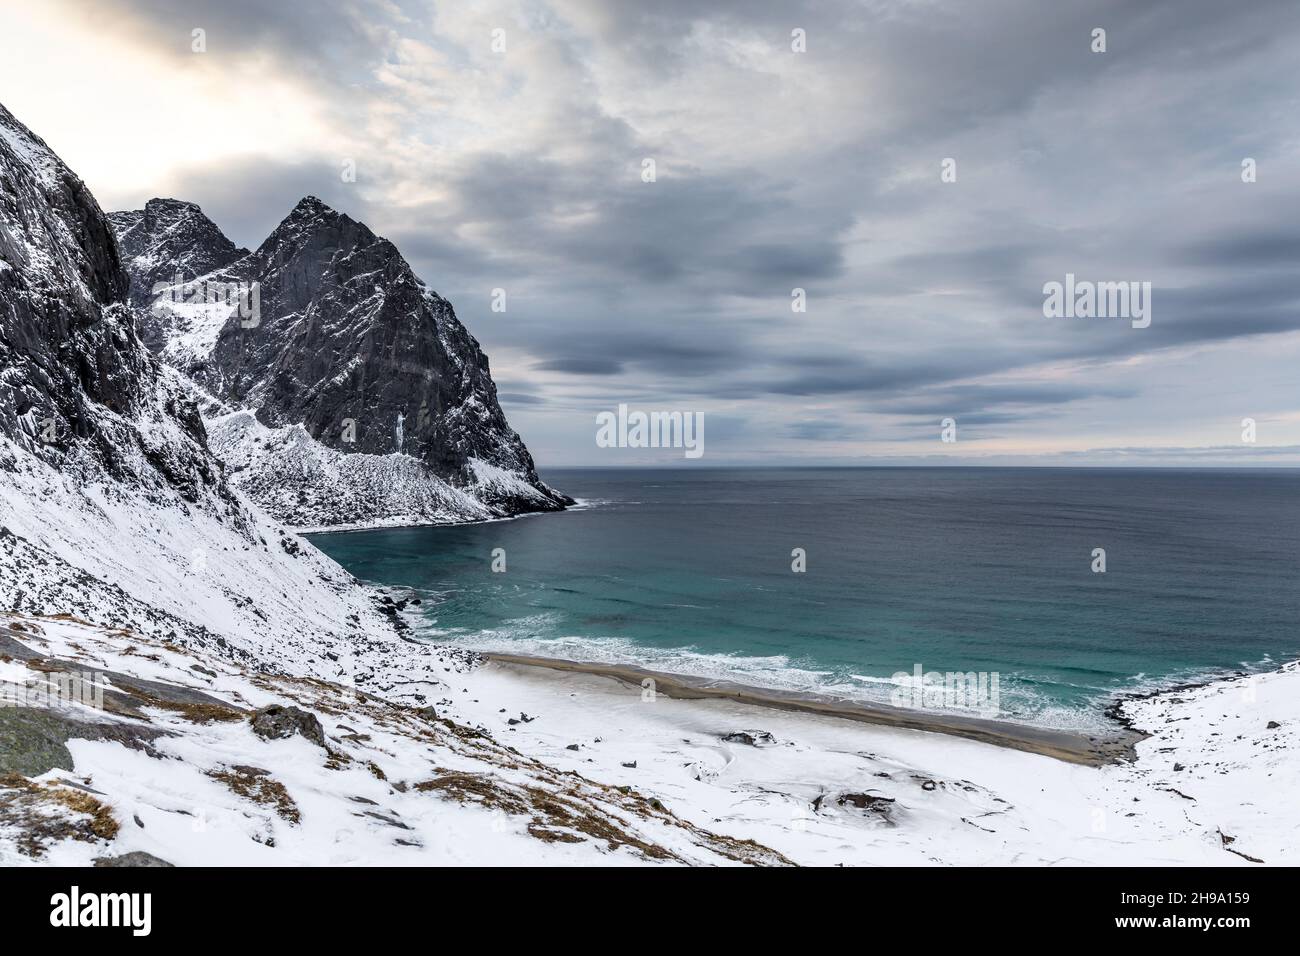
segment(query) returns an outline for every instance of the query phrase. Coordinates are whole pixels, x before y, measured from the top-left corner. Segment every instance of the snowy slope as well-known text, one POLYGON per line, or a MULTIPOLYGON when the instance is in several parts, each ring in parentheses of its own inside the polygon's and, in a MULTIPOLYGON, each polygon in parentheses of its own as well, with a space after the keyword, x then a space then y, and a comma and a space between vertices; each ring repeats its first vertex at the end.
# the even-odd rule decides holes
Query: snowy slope
POLYGON ((594 675, 495 665, 472 668, 431 646, 403 642, 393 648, 393 676, 361 685, 255 673, 231 661, 120 630, 22 616, 0 621, 0 696, 24 692, 61 673, 100 669, 125 697, 97 710, 64 705, 57 713, 84 725, 51 727, 52 736, 67 737, 65 764, 36 764, 23 782, 0 775, 0 863, 73 863, 140 850, 176 864, 219 863, 275 865, 544 863, 574 865, 647 863, 853 865, 1286 865, 1300 860, 1294 790, 1300 783, 1300 668, 1127 702, 1124 713, 1147 733, 1133 762, 1094 768, 959 738, 748 706, 725 700, 646 700, 641 688, 594 675), (323 738, 262 739, 251 730, 250 710, 275 704, 300 707, 320 720, 323 738), (429 658, 446 681, 404 707, 398 671, 416 671, 429 658), (12 807, 42 801, 59 825, 35 825, 12 807), (58 804, 70 788, 88 789, 97 802, 73 812, 58 804))
POLYGON ((614 788, 548 767, 469 727, 440 718, 431 707, 398 706, 344 684, 251 672, 228 661, 131 634, 63 620, 13 618, 0 624, 0 699, 27 700, 58 685, 60 675, 83 675, 103 690, 52 698, 53 707, 0 709, 0 721, 31 719, 55 745, 16 753, 0 747, 0 866, 40 863, 83 866, 98 858, 144 853, 173 865, 412 865, 696 863, 710 865, 783 864, 783 857, 763 847, 724 837, 690 824, 631 788, 614 788), (297 732, 258 734, 252 712, 272 706, 302 710, 297 732), (4 761, 25 761, 23 776, 6 775, 4 761))
POLYGON ((1127 702, 1120 708, 1135 727, 1150 735, 1137 744, 1135 760, 1095 768, 950 736, 770 709, 723 700, 647 699, 642 687, 601 676, 491 663, 457 679, 463 691, 441 709, 450 717, 479 724, 533 758, 617 786, 632 785, 698 825, 769 846, 800 865, 1189 865, 1244 866, 1300 863, 1300 814, 1295 799, 1300 775, 1300 666, 1127 702), (757 746, 731 738, 747 731, 757 746))
POLYGON ((207 418, 211 447, 225 462, 231 481, 277 519, 298 530, 338 530, 346 528, 417 525, 489 520, 500 515, 488 502, 507 498, 536 501, 539 511, 548 508, 546 495, 517 474, 471 458, 472 481, 460 487, 440 479, 418 460, 406 454, 371 455, 343 453, 314 441, 301 424, 272 429, 261 424, 251 412, 241 411, 207 418))

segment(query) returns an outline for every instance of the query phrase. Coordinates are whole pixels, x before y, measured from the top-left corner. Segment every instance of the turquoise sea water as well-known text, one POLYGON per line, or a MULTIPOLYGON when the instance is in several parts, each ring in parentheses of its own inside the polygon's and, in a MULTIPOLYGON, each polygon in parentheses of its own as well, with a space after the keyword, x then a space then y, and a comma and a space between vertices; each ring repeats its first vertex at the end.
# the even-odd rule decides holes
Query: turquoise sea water
POLYGON ((1095 469, 684 469, 552 469, 544 479, 585 502, 577 511, 476 525, 313 535, 316 544, 363 580, 417 589, 422 594, 426 637, 476 648, 636 664, 661 671, 721 677, 761 686, 888 701, 898 671, 982 671, 999 673, 1003 718, 1058 726, 1099 727, 1103 707, 1119 691, 1151 688, 1232 670, 1266 667, 1300 655, 1300 472, 1095 469), (794 548, 807 552, 806 573, 791 572, 794 548), (1092 572, 1094 548, 1106 549, 1106 573, 1092 572), (492 552, 504 548, 506 572, 492 572, 492 552))

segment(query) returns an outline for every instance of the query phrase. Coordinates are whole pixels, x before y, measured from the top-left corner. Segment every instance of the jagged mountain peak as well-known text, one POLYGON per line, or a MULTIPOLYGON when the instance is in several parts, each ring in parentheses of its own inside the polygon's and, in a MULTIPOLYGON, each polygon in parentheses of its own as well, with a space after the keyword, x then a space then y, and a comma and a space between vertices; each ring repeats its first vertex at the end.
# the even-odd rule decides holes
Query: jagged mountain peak
POLYGON ((227 299, 160 303, 167 337, 159 349, 232 412, 252 413, 214 421, 214 440, 227 460, 239 463, 236 480, 276 516, 297 526, 463 520, 563 507, 570 500, 541 483, 530 454, 501 411, 486 357, 448 303, 423 284, 394 245, 351 217, 310 194, 299 201, 256 250, 207 277, 226 287, 235 284, 241 302, 256 303, 257 316, 237 316, 227 299))
MULTIPOLYGON (((192 280, 229 265, 248 254, 248 250, 236 246, 202 210, 197 204, 172 198, 153 198, 140 210, 114 212, 108 216, 113 225, 131 277, 130 302, 139 308, 150 303, 160 285, 192 280)), ((153 348, 163 331, 146 322, 146 339, 153 348)))
POLYGON ((168 197, 155 197, 146 202, 145 211, 156 214, 173 211, 187 213, 202 213, 201 207, 195 203, 168 197))
POLYGON ((271 234, 268 240, 288 232, 301 232, 341 225, 352 226, 370 232, 364 225, 332 207, 315 196, 309 195, 302 198, 291 210, 271 234))
POLYGON ((295 216, 340 215, 332 207, 314 195, 306 195, 298 202, 290 213, 291 217, 295 216))
POLYGON ((391 244, 377 236, 364 224, 330 206, 315 196, 309 195, 302 198, 253 253, 251 258, 257 263, 253 268, 260 267, 270 260, 282 261, 307 251, 314 260, 326 261, 338 254, 383 243, 386 247, 384 254, 400 258, 400 254, 391 244))
POLYGON ((155 233, 160 229, 194 228, 209 234, 222 244, 228 244, 231 249, 237 248, 224 235, 218 226, 206 215, 198 204, 173 198, 156 197, 148 200, 143 209, 110 213, 110 218, 115 222, 149 223, 155 233))

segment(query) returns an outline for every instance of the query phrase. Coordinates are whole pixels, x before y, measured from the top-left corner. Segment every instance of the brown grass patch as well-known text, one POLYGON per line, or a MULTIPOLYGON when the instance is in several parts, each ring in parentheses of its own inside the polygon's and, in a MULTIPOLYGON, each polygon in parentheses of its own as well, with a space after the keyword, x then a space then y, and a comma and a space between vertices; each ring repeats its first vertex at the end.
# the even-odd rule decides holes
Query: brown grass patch
POLYGON ((353 762, 352 757, 343 751, 332 748, 327 748, 327 758, 324 765, 326 769, 335 770, 342 770, 353 762))
POLYGON ((299 809, 283 784, 271 777, 269 771, 258 768, 236 765, 224 770, 208 771, 207 775, 223 783, 234 793, 253 802, 270 807, 282 818, 293 824, 299 823, 301 819, 299 809))
POLYGON ((626 846, 648 858, 660 860, 681 859, 665 848, 649 842, 624 829, 614 817, 599 813, 577 801, 535 786, 516 786, 499 781, 488 775, 457 772, 446 772, 435 778, 415 784, 414 789, 421 792, 434 792, 463 803, 473 803, 509 814, 529 816, 528 832, 536 838, 548 842, 576 843, 588 839, 603 842, 610 851, 626 846))
POLYGON ((74 839, 86 842, 111 841, 117 836, 120 826, 108 806, 89 793, 55 784, 37 784, 18 773, 0 774, 0 821, 14 827, 17 832, 13 839, 20 853, 33 858, 41 856, 49 845, 68 839, 74 839), (67 810, 70 814, 48 812, 55 807, 67 810))
POLYGON ((248 716, 245 711, 222 705, 207 704, 199 703, 187 704, 163 702, 157 702, 156 706, 177 713, 186 719, 199 724, 206 724, 216 722, 234 722, 243 720, 248 716))
POLYGON ((181 702, 165 700, 141 688, 125 686, 115 688, 144 704, 174 713, 191 722, 199 724, 207 724, 215 722, 234 722, 246 719, 248 715, 246 711, 223 704, 196 702, 181 702))
POLYGON ((120 825, 113 816, 110 809, 92 795, 83 791, 62 787, 50 788, 52 798, 75 812, 86 814, 91 817, 90 830, 95 837, 107 841, 115 839, 120 829, 120 825))

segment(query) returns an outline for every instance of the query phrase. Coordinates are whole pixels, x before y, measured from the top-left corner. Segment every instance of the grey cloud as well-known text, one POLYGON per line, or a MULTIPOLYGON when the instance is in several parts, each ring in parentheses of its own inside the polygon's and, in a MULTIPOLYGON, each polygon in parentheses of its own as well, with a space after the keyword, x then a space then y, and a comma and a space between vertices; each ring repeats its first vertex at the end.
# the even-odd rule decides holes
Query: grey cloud
MULTIPOLYGON (((555 0, 526 3, 519 27, 547 36, 566 75, 521 75, 508 97, 546 91, 542 140, 508 150, 461 147, 454 124, 428 103, 372 88, 373 70, 390 60, 397 35, 435 44, 472 80, 481 64, 439 36, 423 5, 323 2, 304 5, 110 0, 152 44, 186 39, 191 26, 208 24, 212 50, 264 51, 326 89, 340 122, 360 129, 372 109, 396 107, 404 149, 428 139, 449 157, 425 178, 430 201, 385 192, 387 143, 374 143, 377 167, 341 184, 334 156, 292 166, 265 155, 234 166, 180 169, 155 191, 198 202, 237 243, 256 246, 301 196, 311 192, 393 240, 431 286, 448 296, 485 348, 524 356, 514 400, 534 416, 621 396, 665 394, 741 404, 790 441, 858 442, 860 414, 899 415, 902 441, 923 417, 949 413, 974 426, 1018 425, 1118 408, 1114 442, 1120 446, 1132 407, 1172 419, 1206 384, 1189 377, 1154 400, 1141 374, 1117 363, 1233 341, 1261 360, 1271 345, 1249 339, 1300 330, 1300 298, 1290 273, 1300 251, 1294 220, 1300 178, 1285 157, 1291 130, 1279 124, 1300 92, 1293 62, 1300 7, 1277 0, 1228 7, 1217 0, 1109 0, 1084 6, 1005 0, 982 3, 830 0, 816 5, 765 0, 669 0, 651 5, 555 0), (773 107, 791 100, 803 125, 761 153, 745 137, 661 164, 658 183, 640 182, 639 159, 713 141, 668 80, 719 75, 728 43, 757 39, 788 59, 737 63, 729 74, 748 94, 694 86, 692 96, 762 138, 773 107), (1155 286, 1153 326, 1138 331, 1121 320, 1048 320, 1041 315, 1041 284, 1069 272, 1095 279, 1151 279, 1155 286), (1023 377, 1047 364, 1086 366, 1089 374, 1058 383, 972 384, 982 376, 1023 377), (1254 186, 1239 182, 1239 158, 1271 155, 1254 186), (787 40, 793 26, 807 29, 809 50, 792 63, 787 40), (486 306, 493 286, 509 290, 510 312, 495 316, 486 306), (939 184, 938 161, 959 157, 959 183, 939 184), (788 295, 795 285, 809 289, 809 312, 792 314, 788 295), (1108 29, 1108 53, 1088 51, 1093 26, 1108 29), (836 410, 810 418, 808 403, 836 410), (647 128, 670 131, 656 143, 647 128)), ((757 431, 736 425, 734 441, 758 440, 757 431)))
POLYGON ((373 219, 372 213, 355 184, 343 183, 339 166, 322 161, 315 163, 281 163, 271 159, 251 159, 211 167, 179 169, 156 190, 127 200, 131 208, 141 208, 149 198, 168 195, 198 204, 228 237, 238 245, 255 248, 264 240, 305 195, 314 195, 360 222, 373 219))
POLYGON ((582 375, 615 375, 622 371, 623 365, 619 362, 611 359, 591 358, 575 358, 552 359, 536 363, 534 367, 540 370, 563 372, 582 375))
POLYGON ((396 8, 377 3, 355 4, 341 0, 298 0, 292 3, 267 3, 262 0, 100 0, 96 4, 97 19, 109 29, 128 30, 149 38, 153 52, 187 59, 196 55, 191 50, 191 30, 204 29, 208 51, 201 56, 236 58, 263 51, 276 57, 294 70, 308 72, 318 80, 345 86, 349 79, 366 76, 385 56, 380 26, 394 23, 396 8))
POLYGON ((1235 269, 1260 269, 1281 268, 1292 271, 1300 261, 1300 231, 1291 228, 1281 230, 1210 237, 1191 244, 1184 249, 1185 260, 1195 266, 1235 269))
POLYGON ((864 436, 843 423, 829 420, 808 420, 790 423, 787 427, 787 433, 794 439, 804 441, 826 441, 843 442, 859 440, 864 436))
MULTIPOLYGON (((970 410, 1009 406, 1026 406, 1037 409, 1098 397, 1113 398, 1127 398, 1138 394, 1138 388, 1103 384, 1093 385, 1083 380, 1068 383, 986 384, 956 385, 929 390, 923 398, 898 400, 881 406, 882 410, 907 415, 962 414, 964 420, 973 420, 975 416, 970 410)), ((1001 420, 1005 421, 1020 417, 1016 413, 1000 412, 1001 420)))

